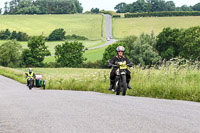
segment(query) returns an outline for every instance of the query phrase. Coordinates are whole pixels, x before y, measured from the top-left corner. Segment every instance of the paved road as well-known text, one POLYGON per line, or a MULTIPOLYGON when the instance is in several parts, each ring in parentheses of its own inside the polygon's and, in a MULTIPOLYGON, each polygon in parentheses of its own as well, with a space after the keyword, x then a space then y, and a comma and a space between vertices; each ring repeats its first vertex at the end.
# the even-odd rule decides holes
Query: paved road
MULTIPOLYGON (((106 38, 110 38, 112 35, 112 16, 107 14, 104 15, 106 19, 105 23, 106 21, 105 26, 105 34, 106 38)), ((109 45, 117 41, 118 40, 112 39, 111 38, 109 42, 108 40, 105 44, 95 47, 89 48, 88 50, 96 49, 102 47, 109 45)))
POLYGON ((145 98, 125 96, 126 97, 92 92, 70 91, 48 90, 39 90, 36 88, 30 91, 26 86, 10 79, 0 76, 0 133, 125 133, 180 133, 200 133, 200 103, 172 100, 162 100, 149 98, 145 98))

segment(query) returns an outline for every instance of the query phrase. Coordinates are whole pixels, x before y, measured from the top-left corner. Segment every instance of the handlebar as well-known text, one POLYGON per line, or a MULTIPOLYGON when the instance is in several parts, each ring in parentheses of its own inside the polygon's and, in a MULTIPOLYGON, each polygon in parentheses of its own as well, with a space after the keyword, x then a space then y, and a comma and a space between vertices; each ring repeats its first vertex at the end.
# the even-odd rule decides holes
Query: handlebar
MULTIPOLYGON (((119 68, 121 66, 119 65, 112 64, 112 68, 113 67, 119 68)), ((132 64, 126 64, 126 66, 131 67, 134 65, 132 64)))

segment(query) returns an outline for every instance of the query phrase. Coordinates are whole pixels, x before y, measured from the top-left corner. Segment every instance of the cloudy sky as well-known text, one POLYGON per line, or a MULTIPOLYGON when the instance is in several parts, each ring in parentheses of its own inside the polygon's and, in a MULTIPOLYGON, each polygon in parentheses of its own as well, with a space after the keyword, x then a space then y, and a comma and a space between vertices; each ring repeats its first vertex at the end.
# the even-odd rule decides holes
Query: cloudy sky
MULTIPOLYGON (((104 9, 105 10, 114 10, 114 7, 121 2, 124 2, 128 4, 137 1, 135 0, 79 0, 82 5, 84 9, 84 11, 90 10, 92 8, 100 8, 100 10, 104 9)), ((200 0, 172 0, 175 2, 176 6, 189 5, 187 6, 192 5, 192 6, 200 2, 200 0)), ((9 1, 11 0, 0 0, 0 8, 3 8, 4 6, 4 2, 9 1)), ((168 1, 170 0, 166 0, 164 1, 168 1)))

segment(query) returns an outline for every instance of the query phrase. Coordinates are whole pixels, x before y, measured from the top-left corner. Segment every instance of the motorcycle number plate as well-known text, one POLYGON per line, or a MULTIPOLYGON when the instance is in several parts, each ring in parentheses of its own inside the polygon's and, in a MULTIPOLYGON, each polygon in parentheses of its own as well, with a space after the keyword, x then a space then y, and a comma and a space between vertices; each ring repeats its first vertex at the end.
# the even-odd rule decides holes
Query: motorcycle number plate
POLYGON ((127 69, 127 66, 120 66, 120 69, 127 69))
POLYGON ((126 62, 125 60, 124 62, 120 62, 120 69, 127 69, 126 62))

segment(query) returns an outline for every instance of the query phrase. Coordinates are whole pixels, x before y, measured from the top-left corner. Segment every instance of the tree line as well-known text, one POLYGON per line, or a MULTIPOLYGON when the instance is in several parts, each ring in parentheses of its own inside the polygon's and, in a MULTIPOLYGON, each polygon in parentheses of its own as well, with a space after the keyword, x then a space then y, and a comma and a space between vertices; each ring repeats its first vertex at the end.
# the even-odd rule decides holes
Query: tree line
POLYGON ((125 55, 130 58, 130 59, 135 65, 139 65, 144 67, 146 66, 159 65, 164 61, 168 61, 175 58, 181 58, 187 60, 191 62, 200 61, 200 37, 199 39, 200 31, 200 26, 195 26, 197 27, 192 27, 187 29, 169 28, 171 27, 164 28, 162 32, 157 35, 159 36, 154 36, 154 34, 146 34, 142 33, 139 37, 134 36, 129 36, 118 42, 112 45, 109 45, 105 50, 102 61, 104 68, 107 64, 107 60, 111 58, 116 55, 116 53, 115 48, 120 45, 124 46, 126 50, 125 55))
POLYGON ((4 10, 4 14, 67 14, 82 13, 83 9, 81 5, 78 0, 12 0, 9 2, 5 2, 4 10))
POLYGON ((164 0, 137 0, 137 1, 130 4, 126 4, 125 2, 122 2, 116 5, 114 9, 115 9, 117 13, 125 13, 129 12, 129 13, 146 12, 152 12, 169 11, 200 11, 200 3, 195 4, 194 6, 190 6, 184 5, 180 7, 176 7, 175 3, 173 1, 169 1, 165 2, 164 0))
MULTIPOLYGON (((75 34, 71 35, 65 35, 66 33, 63 28, 59 28, 54 30, 48 35, 50 36, 46 37, 45 36, 45 40, 50 41, 56 41, 71 40, 87 40, 89 39, 83 36, 80 36, 75 34)), ((4 30, 0 31, 0 40, 11 40, 16 39, 18 41, 27 41, 32 37, 27 34, 28 33, 13 31, 12 32, 8 29, 7 28, 4 32, 4 30)))
POLYGON ((83 56, 85 48, 81 42, 75 41, 71 42, 65 41, 64 43, 60 44, 55 47, 55 56, 56 62, 47 64, 43 63, 45 56, 49 56, 52 55, 45 44, 45 37, 41 36, 37 36, 31 37, 28 43, 28 49, 22 49, 20 44, 15 40, 10 41, 6 42, 0 46, 0 65, 4 66, 13 67, 27 67, 31 66, 38 67, 82 67, 103 68, 107 68, 107 61, 111 59, 112 57, 117 55, 116 51, 116 47, 121 45, 125 47, 125 54, 135 65, 139 65, 144 67, 148 66, 161 65, 163 61, 168 61, 175 58, 181 58, 189 61, 192 63, 200 60, 200 41, 199 37, 200 33, 200 26, 197 26, 186 29, 170 28, 171 27, 164 28, 156 37, 153 33, 149 34, 142 33, 139 37, 133 35, 125 38, 113 44, 108 46, 104 51, 102 60, 99 60, 93 63, 89 62, 84 62, 87 60, 83 56))

